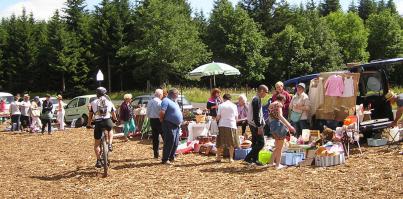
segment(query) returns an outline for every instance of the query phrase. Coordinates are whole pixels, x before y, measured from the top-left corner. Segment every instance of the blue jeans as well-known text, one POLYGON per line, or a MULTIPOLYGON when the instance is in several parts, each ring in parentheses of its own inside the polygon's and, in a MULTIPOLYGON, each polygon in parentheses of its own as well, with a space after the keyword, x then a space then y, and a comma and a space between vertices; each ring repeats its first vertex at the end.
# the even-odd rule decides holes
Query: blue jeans
POLYGON ((174 160, 175 156, 175 153, 177 149, 179 141, 179 126, 167 121, 163 121, 162 125, 163 135, 164 133, 163 140, 164 143, 163 150, 162 162, 165 162, 169 160, 174 160))
POLYGON ((298 137, 302 135, 302 129, 308 129, 309 125, 308 127, 308 123, 307 120, 300 120, 297 122, 291 122, 291 125, 295 128, 296 132, 295 137, 298 137))
POLYGON ((17 115, 11 115, 11 122, 12 126, 11 131, 19 131, 20 129, 20 119, 21 115, 19 114, 15 114, 17 115), (16 125, 14 129, 14 126, 13 124, 15 123, 16 125))

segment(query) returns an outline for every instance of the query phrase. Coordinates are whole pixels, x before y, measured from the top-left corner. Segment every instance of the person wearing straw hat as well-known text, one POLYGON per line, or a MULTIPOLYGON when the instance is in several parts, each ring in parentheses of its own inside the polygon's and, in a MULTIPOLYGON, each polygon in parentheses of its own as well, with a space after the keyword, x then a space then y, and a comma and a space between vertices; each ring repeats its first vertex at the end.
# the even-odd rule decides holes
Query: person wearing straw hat
POLYGON ((395 94, 393 91, 389 90, 389 91, 385 96, 386 101, 390 102, 392 104, 396 103, 398 107, 397 108, 396 116, 394 120, 391 124, 392 127, 397 126, 398 122, 401 118, 403 113, 403 94, 398 94, 400 95, 395 94))
POLYGON ((65 124, 64 119, 65 115, 65 111, 64 107, 65 103, 63 102, 63 98, 60 94, 58 95, 57 96, 58 102, 57 119, 59 125, 59 129, 60 131, 64 131, 66 129, 64 128, 65 124))
POLYGON ((306 129, 309 127, 308 124, 308 113, 310 110, 310 101, 308 96, 305 92, 305 87, 306 87, 304 83, 299 83, 297 86, 297 91, 293 98, 292 99, 289 108, 289 119, 291 123, 291 124, 296 130, 296 137, 300 137, 302 133, 302 129, 306 129))

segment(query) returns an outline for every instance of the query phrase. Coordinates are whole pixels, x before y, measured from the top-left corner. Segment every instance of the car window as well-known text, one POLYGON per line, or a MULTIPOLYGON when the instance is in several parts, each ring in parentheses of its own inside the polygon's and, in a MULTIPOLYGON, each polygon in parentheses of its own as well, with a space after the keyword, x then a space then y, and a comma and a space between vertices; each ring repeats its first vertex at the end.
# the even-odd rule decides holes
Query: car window
POLYGON ((77 107, 77 104, 79 100, 80 99, 76 98, 74 99, 68 103, 67 108, 72 108, 77 107))
POLYGON ((14 97, 12 96, 0 96, 0 99, 4 99, 7 105, 8 104, 9 104, 14 101, 14 97))
POLYGON ((132 105, 138 105, 140 103, 141 99, 142 98, 136 98, 132 101, 132 105))
POLYGON ((96 99, 98 98, 96 97, 91 97, 90 100, 89 104, 90 103, 91 103, 96 99))
POLYGON ((58 104, 58 100, 56 99, 52 99, 50 100, 52 103, 53 104, 55 105, 58 104))
POLYGON ((367 72, 361 73, 360 82, 360 91, 359 95, 362 96, 380 96, 383 94, 383 90, 382 77, 381 73, 380 73, 376 71, 372 72, 367 72))
POLYGON ((86 98, 79 98, 78 103, 78 107, 84 106, 86 103, 86 98))
POLYGON ((149 100, 149 98, 142 98, 141 103, 142 104, 147 105, 149 100))

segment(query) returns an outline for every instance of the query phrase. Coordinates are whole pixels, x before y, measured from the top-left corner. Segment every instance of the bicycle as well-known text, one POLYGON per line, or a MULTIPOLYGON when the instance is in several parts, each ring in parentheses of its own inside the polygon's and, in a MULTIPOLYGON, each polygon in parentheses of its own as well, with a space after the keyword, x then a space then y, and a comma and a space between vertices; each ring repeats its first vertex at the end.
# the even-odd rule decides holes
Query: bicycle
POLYGON ((110 164, 109 155, 109 151, 106 137, 105 132, 106 132, 105 128, 102 132, 100 147, 101 150, 100 151, 101 162, 103 167, 104 172, 103 177, 107 177, 108 175, 108 171, 110 164))
MULTIPOLYGON (((110 165, 109 154, 109 150, 108 146, 107 139, 105 132, 109 132, 104 128, 102 130, 102 135, 100 141, 100 158, 103 169, 104 170, 103 177, 107 177, 108 175, 108 170, 110 165)), ((87 126, 87 129, 91 129, 91 127, 87 126)))

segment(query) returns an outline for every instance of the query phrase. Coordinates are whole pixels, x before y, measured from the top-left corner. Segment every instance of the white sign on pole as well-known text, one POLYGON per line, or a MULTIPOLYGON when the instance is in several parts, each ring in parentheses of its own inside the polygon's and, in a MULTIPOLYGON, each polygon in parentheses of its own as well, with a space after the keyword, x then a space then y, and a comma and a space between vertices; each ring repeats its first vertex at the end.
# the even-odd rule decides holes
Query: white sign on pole
POLYGON ((96 80, 99 81, 103 81, 104 80, 104 76, 101 70, 99 70, 96 76, 96 80))

